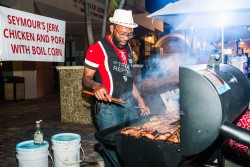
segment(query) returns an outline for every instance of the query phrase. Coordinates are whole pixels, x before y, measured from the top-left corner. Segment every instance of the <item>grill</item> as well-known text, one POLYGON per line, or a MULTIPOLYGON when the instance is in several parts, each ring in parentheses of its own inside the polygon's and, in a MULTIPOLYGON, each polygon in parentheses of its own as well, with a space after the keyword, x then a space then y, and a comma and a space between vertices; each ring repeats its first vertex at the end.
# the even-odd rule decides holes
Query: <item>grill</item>
POLYGON ((250 146, 250 132, 235 125, 232 123, 247 109, 250 99, 250 87, 248 81, 242 72, 235 67, 224 64, 213 67, 205 65, 197 65, 179 68, 180 92, 180 110, 185 114, 180 114, 180 145, 166 141, 159 141, 151 140, 145 137, 137 138, 120 134, 120 130, 125 127, 140 125, 148 121, 152 115, 145 116, 105 130, 96 133, 96 137, 101 143, 114 146, 124 163, 129 167, 137 166, 138 167, 162 166, 166 167, 185 166, 193 161, 198 157, 211 149, 218 149, 223 141, 230 138, 243 144, 250 146))

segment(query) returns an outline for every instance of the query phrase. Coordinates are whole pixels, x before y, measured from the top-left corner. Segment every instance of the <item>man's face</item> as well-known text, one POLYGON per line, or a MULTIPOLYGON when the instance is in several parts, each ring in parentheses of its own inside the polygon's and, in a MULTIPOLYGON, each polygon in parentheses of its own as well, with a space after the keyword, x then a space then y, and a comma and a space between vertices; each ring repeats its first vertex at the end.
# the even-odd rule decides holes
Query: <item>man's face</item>
POLYGON ((127 46, 128 42, 132 37, 133 39, 134 34, 133 33, 133 29, 131 28, 125 27, 118 25, 111 25, 110 30, 111 28, 111 34, 112 40, 115 46, 119 49, 123 49, 127 46))

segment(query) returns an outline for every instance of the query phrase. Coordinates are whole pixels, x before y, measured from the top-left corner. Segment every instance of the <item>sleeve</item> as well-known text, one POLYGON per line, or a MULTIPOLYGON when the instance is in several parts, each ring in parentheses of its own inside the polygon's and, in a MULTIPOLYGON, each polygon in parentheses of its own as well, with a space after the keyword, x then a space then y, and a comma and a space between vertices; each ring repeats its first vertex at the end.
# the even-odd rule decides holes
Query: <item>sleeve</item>
POLYGON ((91 69, 96 70, 99 66, 102 61, 102 59, 103 59, 101 55, 103 55, 102 52, 102 51, 98 43, 97 43, 90 45, 90 46, 87 51, 84 63, 83 63, 85 67, 87 67, 91 69))

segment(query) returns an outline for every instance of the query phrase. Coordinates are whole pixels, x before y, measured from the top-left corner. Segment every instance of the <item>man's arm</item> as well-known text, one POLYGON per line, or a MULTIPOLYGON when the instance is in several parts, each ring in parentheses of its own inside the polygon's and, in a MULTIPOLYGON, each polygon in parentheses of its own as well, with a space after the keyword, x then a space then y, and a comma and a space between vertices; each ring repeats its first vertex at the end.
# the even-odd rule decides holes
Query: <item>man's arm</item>
POLYGON ((150 114, 150 110, 147 105, 146 105, 139 92, 134 82, 133 84, 133 88, 132 92, 133 96, 137 99, 138 103, 139 106, 141 110, 141 114, 142 116, 150 114))
POLYGON ((94 91, 95 97, 99 100, 107 101, 111 102, 111 98, 110 95, 109 95, 107 90, 99 83, 94 81, 93 78, 96 71, 86 67, 84 67, 84 73, 83 71, 82 81, 83 87, 92 89, 94 91))
POLYGON ((91 70, 90 68, 84 67, 84 73, 83 71, 82 81, 83 87, 93 89, 94 91, 94 89, 97 85, 101 85, 100 84, 94 81, 93 78, 96 71, 97 70, 91 70))

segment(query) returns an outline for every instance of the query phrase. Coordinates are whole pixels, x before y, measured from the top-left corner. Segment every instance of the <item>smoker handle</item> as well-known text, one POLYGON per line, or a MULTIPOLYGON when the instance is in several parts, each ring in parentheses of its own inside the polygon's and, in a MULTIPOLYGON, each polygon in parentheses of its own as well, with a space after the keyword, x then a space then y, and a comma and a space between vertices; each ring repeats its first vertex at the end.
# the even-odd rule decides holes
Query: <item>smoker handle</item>
POLYGON ((250 131, 242 128, 230 123, 226 122, 224 122, 224 123, 221 127, 221 134, 226 137, 234 140, 240 143, 245 145, 250 146, 250 131))

